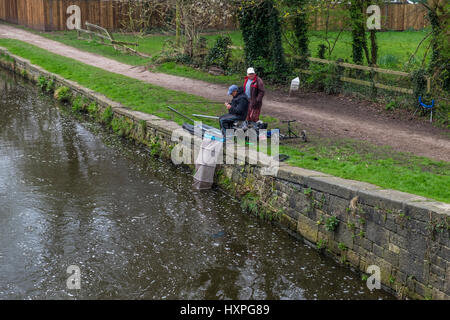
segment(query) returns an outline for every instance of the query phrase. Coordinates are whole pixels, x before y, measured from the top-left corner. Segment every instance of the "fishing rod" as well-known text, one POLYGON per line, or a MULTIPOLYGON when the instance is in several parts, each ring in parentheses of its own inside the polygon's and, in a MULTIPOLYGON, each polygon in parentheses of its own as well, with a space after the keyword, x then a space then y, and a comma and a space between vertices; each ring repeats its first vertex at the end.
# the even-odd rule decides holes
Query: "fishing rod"
POLYGON ((183 117, 190 121, 190 122, 194 123, 196 122, 192 119, 186 116, 175 109, 169 106, 167 106, 170 110, 183 117))
POLYGON ((168 100, 170 101, 165 101, 166 103, 177 104, 204 104, 221 105, 225 104, 223 102, 213 101, 207 100, 209 101, 176 101, 168 100))
POLYGON ((213 119, 218 120, 219 118, 220 117, 214 116, 203 115, 197 114, 192 114, 192 116, 204 118, 213 119))

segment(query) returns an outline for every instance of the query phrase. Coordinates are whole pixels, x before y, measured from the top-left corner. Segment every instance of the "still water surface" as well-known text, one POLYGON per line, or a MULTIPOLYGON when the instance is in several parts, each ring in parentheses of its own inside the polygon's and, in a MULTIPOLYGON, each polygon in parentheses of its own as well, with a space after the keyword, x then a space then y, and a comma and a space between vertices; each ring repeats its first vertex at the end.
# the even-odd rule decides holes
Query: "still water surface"
POLYGON ((16 79, 10 74, 0 69, 0 299, 292 299, 392 299, 390 295, 380 291, 370 292, 358 275, 323 256, 277 228, 245 214, 237 203, 219 191, 191 192, 192 175, 185 170, 149 157, 144 150, 124 142, 94 125, 74 117, 69 111, 55 105, 52 99, 39 93, 35 87, 16 79), (66 268, 75 264, 81 269, 81 290, 68 290, 66 268))

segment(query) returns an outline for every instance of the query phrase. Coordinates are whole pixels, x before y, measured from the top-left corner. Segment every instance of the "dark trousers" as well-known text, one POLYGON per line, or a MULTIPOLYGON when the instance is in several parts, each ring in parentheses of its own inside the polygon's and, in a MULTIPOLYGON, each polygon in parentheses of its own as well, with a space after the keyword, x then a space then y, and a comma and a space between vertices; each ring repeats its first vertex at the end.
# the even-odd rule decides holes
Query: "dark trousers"
POLYGON ((223 134, 225 135, 225 130, 227 129, 231 129, 234 122, 237 121, 241 120, 241 117, 231 114, 225 114, 219 118, 220 126, 223 134))

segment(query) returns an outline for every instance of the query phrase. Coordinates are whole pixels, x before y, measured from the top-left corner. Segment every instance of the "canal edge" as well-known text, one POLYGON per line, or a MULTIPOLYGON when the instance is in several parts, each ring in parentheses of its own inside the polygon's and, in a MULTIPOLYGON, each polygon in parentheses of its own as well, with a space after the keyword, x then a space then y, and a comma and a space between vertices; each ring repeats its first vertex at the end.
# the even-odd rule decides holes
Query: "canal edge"
MULTIPOLYGON (((374 265, 380 268, 382 287, 402 298, 450 300, 450 205, 407 193, 382 188, 366 183, 338 178, 327 174, 281 164, 276 178, 263 175, 259 166, 247 164, 243 166, 220 165, 217 171, 215 179, 220 187, 239 200, 244 209, 273 223, 348 267, 366 274, 368 267, 374 265)), ((37 84, 40 77, 54 81, 57 87, 68 87, 72 95, 86 98, 97 106, 88 110, 98 122, 103 122, 109 111, 121 134, 149 147, 151 153, 169 161, 172 148, 178 143, 171 140, 172 132, 181 128, 178 124, 152 115, 132 110, 96 92, 32 64, 27 60, 12 54, 6 49, 0 47, 0 65, 37 84)))

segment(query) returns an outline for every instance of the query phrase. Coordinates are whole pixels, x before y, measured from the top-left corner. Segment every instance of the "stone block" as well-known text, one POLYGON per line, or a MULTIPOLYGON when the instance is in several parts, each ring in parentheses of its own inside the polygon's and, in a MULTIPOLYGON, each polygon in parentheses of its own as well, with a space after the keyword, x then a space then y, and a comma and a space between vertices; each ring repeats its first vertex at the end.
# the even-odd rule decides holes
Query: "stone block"
POLYGON ((335 241, 344 243, 348 248, 352 249, 353 247, 353 231, 348 228, 346 224, 341 222, 335 232, 335 238, 334 236, 335 241))
POLYGON ((366 231, 365 235, 368 240, 372 241, 378 245, 386 248, 389 241, 389 231, 380 226, 373 222, 367 220, 366 225, 366 231))
POLYGON ((346 252, 346 257, 348 262, 353 266, 359 268, 360 264, 360 258, 359 254, 354 251, 350 249, 346 252))
POLYGON ((341 249, 339 247, 337 242, 333 240, 331 240, 328 242, 327 249, 328 249, 333 253, 338 256, 341 254, 341 249))
POLYGON ((310 199, 305 195, 301 192, 299 192, 292 196, 293 199, 291 200, 290 198, 290 206, 296 209, 298 211, 302 213, 306 213, 310 208, 310 199))
POLYGON ((407 276, 404 272, 402 272, 396 268, 394 266, 391 272, 392 277, 394 277, 397 283, 404 284, 402 285, 406 284, 407 276))
POLYGON ((325 241, 328 247, 328 243, 332 241, 333 241, 332 238, 330 240, 330 236, 328 234, 318 231, 318 242, 321 241, 325 241))
POLYGON ((359 268, 362 272, 367 273, 367 268, 368 268, 370 264, 368 262, 365 257, 360 256, 359 268))
POLYGON ((372 190, 362 190, 358 193, 361 202, 373 207, 378 207, 383 209, 396 210, 403 210, 406 202, 427 199, 422 197, 398 191, 389 189, 380 189, 372 190))
POLYGON ((374 185, 367 183, 352 180, 348 180, 336 177, 328 176, 323 177, 317 176, 310 176, 305 178, 305 184, 316 190, 336 196, 349 200, 356 196, 359 191, 364 190, 376 190, 381 189, 374 185))
POLYGON ((428 236, 430 233, 429 228, 429 224, 418 220, 410 219, 412 220, 407 219, 406 228, 409 228, 412 232, 413 233, 417 233, 422 235, 423 236, 428 236))
POLYGON ((423 259, 420 259, 415 255, 405 250, 401 249, 399 256, 399 269, 404 272, 410 276, 414 276, 419 282, 423 282, 424 278, 424 263, 423 259))
POLYGON ((296 231, 297 229, 297 220, 292 218, 292 217, 286 214, 282 214, 280 223, 288 228, 288 229, 296 231))
POLYGON ((432 299, 435 300, 450 300, 448 296, 443 292, 440 290, 436 288, 433 288, 432 293, 432 299))
POLYGON ((306 185, 306 181, 305 178, 308 177, 323 177, 330 176, 330 175, 315 171, 305 169, 297 167, 292 167, 288 166, 290 167, 280 167, 278 171, 277 178, 278 179, 280 179, 295 183, 301 185, 306 185))
POLYGON ((450 263, 447 263, 447 266, 445 278, 445 285, 444 292, 449 295, 450 295, 450 263))
MULTIPOLYGON (((384 259, 390 263, 391 265, 396 267, 399 266, 399 252, 397 252, 389 250, 384 249, 384 259)), ((398 251, 400 250, 398 247, 398 251)))
POLYGON ((435 235, 435 241, 444 246, 449 247, 450 247, 450 232, 444 230, 441 232, 436 232, 435 235))
POLYGON ((439 291, 444 292, 445 288, 445 279, 433 273, 431 273, 429 277, 428 283, 434 288, 438 289, 439 291))
POLYGON ((427 248, 427 240, 424 236, 419 233, 415 232, 411 232, 407 238, 406 239, 406 247, 405 249, 412 254, 416 255, 419 259, 423 260, 425 256, 425 252, 427 248))
MULTIPOLYGON (((410 200, 406 201, 405 208, 412 218, 423 222, 427 222, 431 219, 435 220, 440 217, 444 216, 450 216, 450 204, 442 203, 427 199, 422 197, 422 199, 410 200)), ((419 196, 415 196, 419 198, 419 196)))
POLYGON ((384 226, 385 222, 385 216, 384 212, 380 210, 376 210, 375 208, 371 207, 366 207, 365 212, 365 217, 366 221, 372 222, 378 225, 383 226, 384 226))
POLYGON ((440 257, 436 255, 432 255, 430 259, 431 263, 439 267, 444 270, 446 270, 446 268, 447 262, 443 259, 440 257))
POLYGON ((373 253, 378 257, 383 258, 384 256, 384 251, 383 247, 379 246, 375 243, 373 245, 373 253))
POLYGON ((318 238, 318 227, 316 222, 302 215, 299 215, 298 223, 297 225, 297 229, 300 234, 301 235, 308 240, 314 243, 316 243, 318 238))
POLYGON ((329 203, 330 211, 328 212, 332 212, 339 220, 343 221, 347 221, 348 214, 347 209, 349 207, 350 201, 336 196, 330 196, 329 199, 329 203))
POLYGON ((374 255, 373 263, 371 264, 378 266, 380 269, 381 275, 381 282, 386 285, 390 287, 390 283, 392 266, 389 262, 386 261, 382 258, 375 256, 374 255))
POLYGON ((445 246, 441 246, 441 248, 439 252, 438 251, 438 256, 447 261, 448 262, 450 262, 450 248, 445 246))
POLYGON ((366 258, 366 259, 373 254, 372 252, 365 249, 361 247, 355 247, 354 245, 353 251, 354 251, 362 258, 366 258))
POLYGON ((396 232, 397 232, 398 225, 397 224, 395 221, 388 219, 387 218, 384 224, 384 227, 388 230, 395 233, 396 232))
POLYGON ((364 249, 369 251, 372 252, 373 248, 373 242, 366 238, 361 238, 360 241, 361 245, 364 249))
MULTIPOLYGON (((431 296, 431 289, 427 288, 428 287, 423 284, 418 282, 415 282, 414 285, 414 292, 418 295, 423 298, 425 298, 429 296, 431 296)), ((410 285, 411 287, 411 284, 410 285)))

